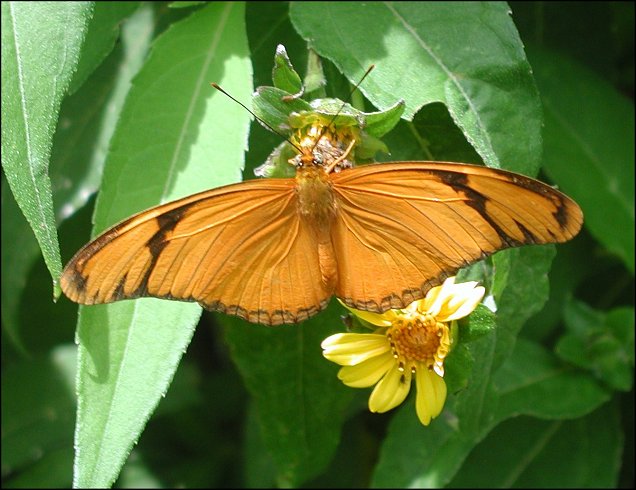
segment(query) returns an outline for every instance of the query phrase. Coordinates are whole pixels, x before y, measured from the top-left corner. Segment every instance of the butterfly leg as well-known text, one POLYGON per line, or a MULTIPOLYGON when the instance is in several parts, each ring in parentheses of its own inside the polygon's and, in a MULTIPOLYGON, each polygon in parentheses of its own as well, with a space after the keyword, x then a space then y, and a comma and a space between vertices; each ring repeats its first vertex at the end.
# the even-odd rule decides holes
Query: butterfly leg
POLYGON ((347 158, 352 149, 356 142, 356 140, 352 140, 345 152, 339 157, 331 162, 331 164, 327 167, 326 168, 326 173, 328 174, 332 172, 334 168, 347 158))

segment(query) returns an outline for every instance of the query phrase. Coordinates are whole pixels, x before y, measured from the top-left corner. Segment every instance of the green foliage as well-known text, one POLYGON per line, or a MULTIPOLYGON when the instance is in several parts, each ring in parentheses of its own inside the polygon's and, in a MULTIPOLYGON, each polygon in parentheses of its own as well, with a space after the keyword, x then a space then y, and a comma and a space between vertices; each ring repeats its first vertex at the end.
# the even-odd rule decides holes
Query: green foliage
MULTIPOLYGON (((88 2, 67 4, 61 8, 42 2, 27 4, 3 2, 2 10, 2 164, 5 175, 13 193, 19 196, 18 203, 34 232, 47 265, 55 282, 61 271, 61 262, 53 211, 51 183, 47 176, 53 136, 61 101, 71 82, 72 75, 78 63, 89 20, 92 16, 92 5, 88 2)), ((57 285, 55 295, 60 295, 57 285)))
MULTIPOLYGON (((633 434, 623 429, 633 423, 634 321, 634 216, 633 3, 518 3, 484 3, 279 2, 140 4, 124 2, 42 3, 3 2, 2 83, 2 475, 4 487, 78 486, 164 487, 291 486, 613 487, 633 485, 633 470, 623 449, 633 446, 633 434), (366 113, 390 109, 403 99, 406 111, 395 129, 382 137, 392 154, 384 160, 442 160, 485 164, 542 177, 571 195, 584 208, 585 230, 569 244, 509 250, 471 268, 467 277, 483 279, 497 314, 482 307, 458 328, 459 344, 447 361, 448 398, 442 415, 424 428, 415 415, 413 392, 403 405, 386 414, 368 414, 368 390, 347 389, 336 379, 337 367, 321 357, 320 340, 345 328, 340 316, 347 312, 338 303, 301 325, 268 328, 218 314, 203 313, 197 305, 148 299, 79 309, 63 297, 51 303, 62 262, 97 232, 144 208, 198 191, 249 178, 281 141, 208 83, 215 82, 246 104, 254 87, 272 85, 272 75, 278 87, 297 94, 303 81, 314 96, 342 98, 366 113), (355 95, 349 92, 372 63, 375 67, 355 95)), ((387 120, 377 117, 378 133, 384 133, 387 120)), ((402 112, 394 108, 391 125, 402 112)))
POLYGON ((274 63, 274 67, 272 71, 272 79, 274 86, 291 94, 302 94, 303 90, 303 84, 301 78, 296 71, 295 71, 283 45, 279 45, 277 48, 274 63))

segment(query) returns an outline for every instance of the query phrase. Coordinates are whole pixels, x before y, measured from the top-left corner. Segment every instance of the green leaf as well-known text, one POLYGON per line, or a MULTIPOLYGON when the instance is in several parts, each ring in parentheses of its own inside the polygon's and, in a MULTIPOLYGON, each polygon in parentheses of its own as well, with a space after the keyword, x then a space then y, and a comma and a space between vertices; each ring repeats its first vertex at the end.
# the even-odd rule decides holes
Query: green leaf
POLYGON ((3 330, 16 348, 24 352, 24 346, 21 337, 18 310, 21 296, 25 288, 28 273, 40 252, 37 242, 29 226, 9 189, 7 182, 2 179, 1 210, 2 225, 1 229, 3 245, 0 250, 1 264, 1 304, 2 326, 3 330))
POLYGON ((13 194, 35 234, 54 282, 54 298, 59 295, 58 278, 61 272, 61 262, 53 209, 51 185, 47 175, 53 135, 62 98, 68 88, 78 61, 88 22, 92 15, 92 4, 88 2, 58 3, 39 2, 2 2, 2 165, 13 194))
POLYGON ((306 45, 296 32, 290 22, 288 14, 289 4, 285 2, 248 2, 246 6, 246 19, 251 52, 254 66, 254 82, 255 86, 270 85, 272 81, 272 60, 279 45, 283 45, 289 58, 300 73, 306 65, 307 55, 306 45))
MULTIPOLYGON (((473 376, 471 385, 464 391, 482 396, 474 396, 470 393, 460 395, 471 403, 458 403, 448 400, 445 412, 428 427, 421 426, 415 415, 413 403, 405 404, 392 419, 374 476, 373 484, 377 486, 406 487, 437 487, 445 485, 453 478, 474 446, 500 422, 512 416, 528 414, 549 418, 574 418, 591 412, 609 399, 609 394, 590 377, 582 373, 565 369, 548 353, 537 345, 519 339, 509 361, 495 374, 496 390, 483 381, 489 369, 488 360, 476 354, 474 348, 475 369, 483 371, 473 376), (478 419, 480 423, 471 423, 471 418, 478 419), (483 386, 481 390, 475 389, 475 384, 483 386), (467 415, 467 410, 472 410, 474 415, 467 415), (451 411, 454 404, 456 412, 451 411)), ((482 343, 482 352, 492 348, 492 335, 475 342, 482 343)))
POLYGON ((321 356, 320 342, 342 327, 339 315, 343 313, 343 308, 334 300, 328 310, 298 325, 288 325, 265 328, 261 325, 254 325, 233 317, 218 316, 226 328, 226 338, 232 350, 232 355, 256 404, 264 443, 268 447, 277 468, 278 486, 295 486, 324 470, 337 446, 346 406, 353 394, 336 379, 337 368, 321 356))
POLYGON ((545 112, 545 170, 552 179, 578 202, 583 209, 586 229, 609 250, 618 255, 633 275, 635 250, 634 240, 635 230, 634 197, 634 104, 621 95, 608 83, 583 66, 570 59, 551 52, 529 49, 535 71, 545 112))
POLYGON ((132 14, 139 6, 140 2, 132 1, 114 1, 109 3, 96 2, 93 14, 89 24, 80 59, 69 89, 69 93, 74 93, 87 79, 113 49, 120 33, 120 26, 124 19, 132 14))
MULTIPOLYGON (((213 3, 174 24, 155 43, 149 58, 133 83, 111 144, 95 214, 96 232, 145 207, 209 188, 240 180, 249 116, 243 109, 208 85, 211 80, 226 86, 238 98, 246 99, 251 91, 251 69, 247 54, 243 4, 213 3)), ((109 486, 115 479, 125 459, 159 400, 166 390, 191 337, 201 310, 197 305, 150 299, 80 308, 78 393, 79 401, 76 436, 75 487, 109 486)))
POLYGON ((543 421, 527 417, 520 417, 504 422, 492 431, 484 441, 473 450, 455 479, 448 484, 449 488, 616 488, 622 449, 622 438, 618 406, 614 403, 602 407, 585 417, 569 421, 543 421))
POLYGON ((277 48, 275 58, 275 64, 272 73, 272 78, 274 86, 291 94, 298 94, 302 95, 303 86, 300 77, 294 68, 283 45, 279 45, 277 48))
POLYGON ((144 4, 121 28, 121 41, 110 55, 94 72, 80 89, 63 102, 60 113, 61 123, 55 134, 50 173, 56 204, 55 210, 58 223, 67 218, 81 208, 100 186, 106 154, 133 77, 140 69, 148 51, 154 29, 153 10, 149 4, 144 4))
POLYGON ((476 351, 472 351, 469 344, 486 336, 495 334, 496 322, 496 317, 494 313, 481 303, 469 316, 451 324, 451 341, 454 345, 445 363, 445 371, 444 378, 449 393, 456 393, 468 387, 473 373, 476 351))
POLYGON ((571 301, 566 305, 564 317, 569 333, 559 339, 556 350, 561 357, 576 366, 589 371, 614 389, 625 391, 629 391, 633 385, 634 353, 634 308, 619 308, 606 313, 594 310, 582 302, 571 301))
POLYGON ((314 97, 318 98, 326 96, 325 86, 327 82, 324 71, 322 59, 312 50, 308 51, 307 68, 305 76, 305 88, 307 93, 314 97))
POLYGON ((392 106, 383 111, 365 114, 366 123, 364 128, 367 133, 378 138, 383 136, 395 127, 404 111, 404 101, 398 101, 392 106))
POLYGON ((3 368, 2 377, 2 462, 3 486, 18 488, 26 486, 45 487, 56 483, 62 487, 70 487, 72 463, 72 437, 75 403, 73 390, 76 350, 73 344, 60 346, 47 354, 31 359, 24 359, 3 368))
POLYGON ((302 99, 293 99, 289 100, 284 98, 294 95, 278 88, 268 86, 262 86, 257 89, 252 98, 252 103, 254 112, 257 116, 274 129, 280 131, 283 135, 288 135, 290 131, 288 121, 290 112, 311 111, 310 104, 302 99))
POLYGON ((497 367, 510 355, 514 347, 515 340, 525 322, 541 309, 546 302, 549 294, 549 283, 547 275, 550 269, 555 253, 555 246, 550 245, 524 247, 500 252, 496 256, 495 269, 501 269, 501 262, 505 263, 505 287, 495 299, 498 306, 497 313, 497 325, 498 339, 494 362, 497 367))
POLYGON ((492 311, 482 304, 480 304, 470 315, 468 318, 460 321, 461 335, 461 342, 470 342, 490 333, 496 328, 496 316, 492 311))
POLYGON ((383 161, 404 160, 432 160, 454 162, 483 163, 481 159, 470 145, 461 131, 454 123, 446 107, 440 103, 433 103, 426 106, 416 114, 412 122, 403 121, 396 129, 390 132, 383 138, 390 150, 392 156, 383 158, 383 161))
MULTIPOLYGON (((108 145, 132 78, 144 59, 152 32, 152 9, 147 4, 125 24, 123 30, 122 49, 116 49, 77 92, 65 98, 60 109, 60 122, 54 137, 49 171, 54 199, 54 211, 57 223, 62 223, 82 207, 98 188, 108 145)), ((34 236, 7 187, 2 194, 3 232, 2 265, 2 309, 3 325, 16 345, 26 340, 29 348, 33 348, 33 339, 19 339, 22 332, 18 332, 18 308, 25 291, 25 281, 29 271, 37 261, 40 251, 34 236)), ((64 247, 66 237, 60 234, 60 239, 64 247)), ((74 243, 73 253, 82 243, 74 243)), ((21 327, 27 329, 31 326, 27 324, 21 327)), ((28 293, 34 292, 32 286, 28 293)))
POLYGON ((513 354, 497 373, 494 380, 499 398, 499 404, 497 408, 497 419, 501 420, 521 414, 552 419, 576 418, 588 414, 609 400, 610 393, 606 390, 591 376, 582 371, 569 367, 558 361, 556 357, 537 344, 519 339, 513 354))
POLYGON ((179 8, 189 8, 198 6, 202 5, 206 3, 205 1, 172 1, 174 2, 170 2, 169 7, 172 8, 178 9, 179 8))
POLYGON ((442 415, 426 427, 422 426, 415 414, 414 397, 412 394, 391 419, 373 476, 372 487, 399 487, 436 488, 444 486, 456 472, 474 444, 474 434, 464 432, 457 426, 458 421, 454 416, 442 415))
POLYGON ((505 3, 465 3, 421 2, 379 3, 331 2, 327 3, 293 2, 290 9, 292 22, 298 31, 319 54, 333 61, 352 83, 356 83, 371 64, 377 66, 359 88, 377 107, 389 107, 402 98, 406 103, 405 118, 410 120, 426 104, 441 102, 446 105, 454 121, 489 166, 502 167, 534 175, 539 167, 540 144, 540 108, 538 94, 519 38, 505 3))
MULTIPOLYGON (((292 27, 288 14, 289 2, 246 2, 246 19, 250 49, 254 70, 254 86, 270 85, 272 81, 272 59, 279 44, 284 45, 290 59, 301 73, 306 64, 308 50, 304 42, 292 27)), ((254 169, 262 165, 275 147, 281 144, 282 139, 254 120, 250 133, 249 149, 246 159, 246 169, 244 173, 244 179, 255 178, 254 169)))
MULTIPOLYGON (((12 342, 6 342, 7 353, 11 351, 10 344, 26 357, 31 357, 46 354, 58 344, 72 342, 77 315, 77 305, 64 300, 54 303, 50 297, 50 274, 40 253, 36 239, 22 213, 15 202, 4 180, 5 191, 2 203, 2 309, 3 333, 9 335, 12 342)), ((90 223, 89 213, 84 212, 77 215, 78 219, 70 220, 61 235, 68 233, 66 244, 62 249, 63 253, 76 250, 83 242, 77 238, 87 226, 81 229, 74 225, 90 223)))
MULTIPOLYGON (((68 444, 66 447, 50 449, 43 453, 34 464, 10 477, 3 478, 3 485, 6 488, 41 488, 45 487, 66 488, 70 487, 71 481, 69 477, 72 467, 73 449, 72 444, 68 444)), ((35 451, 40 451, 39 447, 35 451)))
POLYGON ((246 488, 273 488, 276 483, 276 467, 268 450, 264 443, 257 411, 253 403, 250 403, 248 407, 245 424, 245 434, 244 438, 245 448, 245 459, 250 462, 245 469, 245 476, 246 488))

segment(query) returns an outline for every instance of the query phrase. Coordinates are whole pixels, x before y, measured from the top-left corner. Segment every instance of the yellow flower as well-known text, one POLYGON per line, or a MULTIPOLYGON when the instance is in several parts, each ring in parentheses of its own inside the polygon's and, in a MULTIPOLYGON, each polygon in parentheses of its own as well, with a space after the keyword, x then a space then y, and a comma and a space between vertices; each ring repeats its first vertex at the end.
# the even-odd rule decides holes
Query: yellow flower
POLYGON ((348 386, 361 388, 376 385, 369 399, 369 409, 373 412, 385 412, 399 405, 408 395, 413 377, 416 384, 416 410, 421 423, 427 425, 442 412, 446 396, 446 385, 444 379, 444 360, 451 350, 450 324, 472 312, 483 298, 485 290, 475 282, 455 284, 455 277, 450 277, 440 286, 431 289, 424 299, 416 301, 403 310, 390 310, 382 314, 349 309, 360 318, 378 327, 373 333, 341 333, 330 336, 322 342, 323 354, 327 359, 343 366, 338 373, 338 378, 348 386))

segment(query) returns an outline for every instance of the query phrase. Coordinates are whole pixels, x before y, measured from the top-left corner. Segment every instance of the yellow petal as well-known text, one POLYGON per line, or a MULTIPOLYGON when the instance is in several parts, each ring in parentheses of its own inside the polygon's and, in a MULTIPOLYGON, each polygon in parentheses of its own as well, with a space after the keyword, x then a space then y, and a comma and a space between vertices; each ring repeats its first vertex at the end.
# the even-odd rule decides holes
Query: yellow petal
POLYGON ((445 380, 432 371, 423 366, 420 369, 418 365, 416 372, 416 410, 418 417, 423 425, 429 425, 431 419, 437 417, 442 411, 445 401, 447 393, 445 380))
POLYGON ((390 327, 395 319, 396 317, 394 310, 389 310, 381 314, 367 311, 359 310, 352 308, 348 306, 338 299, 340 303, 357 316, 363 320, 368 322, 374 325, 384 327, 390 327))
POLYGON ((354 366, 345 366, 341 368, 338 374, 338 378, 347 386, 358 388, 363 388, 372 386, 378 382, 391 368, 396 362, 392 354, 388 352, 386 353, 369 359, 354 366))
POLYGON ((404 371, 400 371, 397 364, 395 364, 376 386, 373 391, 369 399, 369 407, 370 411, 383 413, 395 407, 404 401, 409 392, 411 384, 411 373, 410 369, 405 369, 404 371))
POLYGON ((427 294, 423 302, 420 306, 420 312, 430 314, 434 316, 437 316, 441 310, 444 304, 452 293, 454 285, 455 278, 454 276, 446 279, 442 285, 432 288, 427 294))
POLYGON ((390 343, 385 335, 375 334, 340 333, 331 336, 324 340, 321 345, 323 349, 323 356, 331 361, 344 366, 350 366, 355 365, 368 359, 382 354, 390 350, 390 343))
POLYGON ((452 295, 448 300, 439 313, 437 317, 438 321, 447 322, 465 317, 471 313, 481 301, 485 292, 485 288, 481 286, 475 287, 478 284, 475 282, 469 282, 456 285, 452 295))
POLYGON ((409 315, 411 316, 419 314, 420 311, 425 311, 423 304, 424 304, 425 300, 426 299, 419 299, 421 300, 416 300, 411 303, 405 308, 402 311, 404 316, 405 315, 409 315))

